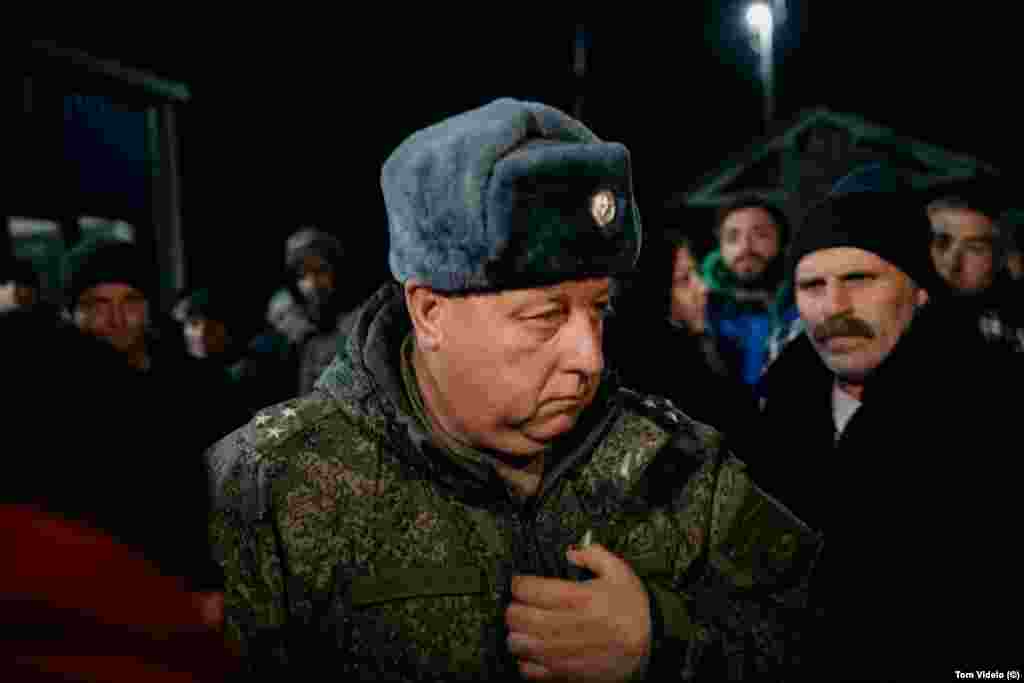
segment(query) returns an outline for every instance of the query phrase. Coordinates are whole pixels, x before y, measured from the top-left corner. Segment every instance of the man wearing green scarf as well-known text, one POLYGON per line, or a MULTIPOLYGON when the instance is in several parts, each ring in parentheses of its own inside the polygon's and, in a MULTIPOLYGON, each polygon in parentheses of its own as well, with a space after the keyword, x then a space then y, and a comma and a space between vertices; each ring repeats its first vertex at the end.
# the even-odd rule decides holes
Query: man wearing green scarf
POLYGON ((708 326, 726 348, 731 348, 741 360, 741 367, 736 370, 741 379, 752 388, 757 385, 768 356, 768 341, 772 334, 798 317, 789 280, 784 275, 781 256, 789 231, 788 221, 782 210, 764 198, 754 195, 744 195, 730 201, 717 211, 715 230, 719 247, 707 255, 702 266, 702 274, 710 290, 707 315, 708 326))

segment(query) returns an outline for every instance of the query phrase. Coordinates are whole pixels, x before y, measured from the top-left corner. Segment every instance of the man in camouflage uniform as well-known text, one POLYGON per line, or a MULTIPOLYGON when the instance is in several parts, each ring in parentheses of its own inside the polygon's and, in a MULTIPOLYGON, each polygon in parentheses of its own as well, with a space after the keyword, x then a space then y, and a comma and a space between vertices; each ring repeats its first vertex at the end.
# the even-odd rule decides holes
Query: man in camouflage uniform
POLYGON ((794 629, 806 622, 807 576, 824 541, 755 486, 712 429, 677 411, 668 402, 620 389, 605 368, 600 343, 612 277, 634 267, 641 237, 626 148, 600 140, 580 123, 547 106, 504 99, 418 131, 386 161, 381 178, 391 230, 390 264, 395 280, 365 302, 345 343, 311 394, 261 411, 250 424, 219 442, 207 453, 219 506, 210 527, 226 573, 226 629, 261 675, 279 666, 359 680, 513 680, 546 678, 610 681, 691 677, 707 671, 712 681, 783 670, 799 662, 794 629))

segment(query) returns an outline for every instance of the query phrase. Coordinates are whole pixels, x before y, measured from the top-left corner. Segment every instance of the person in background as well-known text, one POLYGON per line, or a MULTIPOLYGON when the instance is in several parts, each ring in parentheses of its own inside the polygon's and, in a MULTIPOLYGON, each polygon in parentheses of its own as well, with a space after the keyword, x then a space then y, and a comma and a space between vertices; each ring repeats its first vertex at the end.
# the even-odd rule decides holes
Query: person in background
POLYGON ((730 447, 745 459, 753 455, 751 445, 742 442, 750 434, 757 419, 757 408, 751 389, 737 379, 741 360, 736 354, 729 356, 730 347, 722 348, 706 322, 708 289, 702 278, 690 240, 680 231, 670 229, 645 242, 635 275, 623 283, 623 295, 615 297, 614 314, 607 325, 606 346, 609 364, 619 375, 623 384, 639 391, 665 397, 685 413, 720 430, 729 439, 730 447))
POLYGON ((139 377, 110 344, 84 334, 55 316, 16 318, 0 315, 0 332, 8 364, 18 364, 5 373, 5 423, 13 431, 4 452, 5 474, 0 480, 0 545, 6 550, 0 576, 0 680, 119 682, 227 681, 238 668, 237 656, 224 645, 221 630, 223 595, 196 581, 193 546, 205 547, 203 529, 189 524, 190 513, 202 495, 184 462, 168 458, 182 443, 173 432, 154 442, 153 429, 164 416, 151 414, 139 401, 139 377))
POLYGON ((284 345, 284 340, 268 332, 257 333, 256 315, 249 311, 246 294, 233 287, 222 285, 197 289, 182 297, 176 309, 176 317, 180 322, 186 349, 193 358, 215 367, 226 375, 233 390, 234 401, 245 407, 245 414, 240 423, 245 423, 257 409, 286 399, 294 395, 294 365, 290 363, 284 345))
MULTIPOLYGON (((815 530, 836 530, 845 541, 835 547, 829 570, 842 587, 829 595, 831 635, 817 634, 811 648, 823 655, 818 663, 819 679, 917 678, 985 661, 997 666, 1009 665, 1020 651, 994 614, 1020 602, 1019 583, 1003 558, 979 562, 969 554, 949 553, 951 537, 968 538, 975 547, 998 547, 1011 531, 1015 499, 1004 483, 1002 457, 1013 422, 1005 398, 1013 385, 991 361, 983 340, 970 329, 951 327, 945 311, 933 300, 943 285, 929 258, 930 227, 918 195, 907 189, 862 179, 864 188, 834 192, 812 209, 790 247, 787 269, 793 272, 797 303, 805 332, 783 350, 765 376, 764 441, 787 455, 750 464, 753 476, 815 530), (944 586, 939 603, 933 586, 944 586), (932 578, 920 582, 921 570, 932 578)), ((816 599, 824 611, 825 594, 816 599)))
POLYGON ((731 347, 740 359, 740 379, 755 391, 768 358, 768 340, 776 330, 786 326, 798 317, 792 298, 792 287, 784 272, 782 254, 790 232, 789 222, 784 212, 775 204, 756 194, 745 194, 730 200, 717 210, 715 230, 718 246, 705 257, 702 266, 702 276, 710 291, 706 322, 722 348, 731 347))
POLYGON ((948 306, 963 317, 964 324, 974 325, 994 348, 1017 354, 1024 353, 1024 304, 1021 299, 1024 289, 1013 279, 1008 259, 1013 250, 1014 234, 1009 221, 999 220, 1006 210, 1010 195, 998 177, 980 175, 964 180, 942 183, 929 188, 925 195, 925 207, 932 229, 930 252, 934 265, 947 287, 948 306))
POLYGON ((293 291, 298 293, 297 299, 311 328, 298 342, 299 375, 298 395, 304 395, 310 392, 322 373, 334 358, 338 347, 350 330, 353 321, 352 310, 356 304, 351 293, 360 289, 343 280, 346 255, 339 240, 326 232, 311 228, 305 228, 290 236, 286 243, 286 266, 292 279, 293 291))

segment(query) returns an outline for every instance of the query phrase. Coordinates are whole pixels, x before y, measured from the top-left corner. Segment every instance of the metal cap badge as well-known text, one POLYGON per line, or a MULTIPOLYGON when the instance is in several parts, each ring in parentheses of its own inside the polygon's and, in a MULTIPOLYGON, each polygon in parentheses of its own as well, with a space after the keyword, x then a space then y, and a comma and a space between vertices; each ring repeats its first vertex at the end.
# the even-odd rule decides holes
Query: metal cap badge
POLYGON ((590 206, 591 214, 599 227, 603 228, 610 224, 615 218, 616 214, 616 203, 615 198, 612 192, 608 190, 603 190, 598 192, 592 197, 590 206))

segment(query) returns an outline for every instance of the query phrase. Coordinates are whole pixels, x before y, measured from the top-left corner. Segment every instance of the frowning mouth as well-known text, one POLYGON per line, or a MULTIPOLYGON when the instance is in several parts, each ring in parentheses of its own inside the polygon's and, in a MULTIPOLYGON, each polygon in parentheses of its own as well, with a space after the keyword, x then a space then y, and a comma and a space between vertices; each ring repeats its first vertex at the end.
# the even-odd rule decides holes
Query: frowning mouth
POLYGON ((546 416, 563 413, 574 413, 579 411, 583 406, 583 402, 579 399, 555 399, 544 403, 538 412, 540 416, 546 416))

